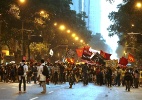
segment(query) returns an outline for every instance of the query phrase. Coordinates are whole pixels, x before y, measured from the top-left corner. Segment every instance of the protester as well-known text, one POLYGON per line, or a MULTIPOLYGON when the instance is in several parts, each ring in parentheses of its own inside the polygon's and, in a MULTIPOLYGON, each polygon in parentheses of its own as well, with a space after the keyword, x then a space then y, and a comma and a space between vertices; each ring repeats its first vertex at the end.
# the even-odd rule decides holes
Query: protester
POLYGON ((37 82, 36 83, 37 79, 37 74, 38 70, 37 67, 37 63, 35 63, 32 70, 34 71, 32 71, 33 73, 33 79, 35 85, 37 82))
POLYGON ((121 79, 120 81, 121 75, 121 71, 120 67, 117 67, 117 71, 115 72, 117 72, 116 77, 116 84, 114 85, 120 86, 120 83, 121 79))
POLYGON ((129 69, 127 69, 124 77, 126 88, 126 92, 127 90, 130 91, 131 84, 132 76, 130 72, 129 73, 129 69))
POLYGON ((134 87, 137 88, 138 88, 139 84, 139 76, 140 78, 139 72, 140 71, 136 70, 134 72, 134 87))
POLYGON ((107 70, 106 74, 107 84, 108 87, 111 87, 112 83, 112 71, 110 67, 108 67, 107 70))
POLYGON ((74 83, 75 81, 75 77, 73 71, 69 72, 69 86, 70 84, 69 88, 72 88, 72 85, 76 83, 74 83))
POLYGON ((44 61, 45 60, 41 59, 41 64, 39 68, 37 76, 39 79, 40 83, 43 88, 43 91, 40 93, 46 93, 46 76, 44 76, 42 72, 43 72, 43 68, 45 65, 44 61))
POLYGON ((26 92, 26 78, 28 70, 28 66, 25 64, 25 60, 22 60, 22 62, 19 67, 19 68, 22 67, 23 68, 23 72, 22 73, 18 72, 19 78, 19 93, 21 93, 21 85, 23 81, 23 89, 25 94, 26 92))

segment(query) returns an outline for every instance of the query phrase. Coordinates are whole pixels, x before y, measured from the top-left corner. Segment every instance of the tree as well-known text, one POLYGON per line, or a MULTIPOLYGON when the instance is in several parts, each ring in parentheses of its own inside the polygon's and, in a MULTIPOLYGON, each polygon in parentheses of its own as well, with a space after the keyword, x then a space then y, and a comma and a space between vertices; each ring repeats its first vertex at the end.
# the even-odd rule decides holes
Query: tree
MULTIPOLYGON (((25 31, 28 30, 34 30, 34 33, 29 33, 31 34, 38 35, 42 35, 44 42, 46 42, 47 46, 51 43, 53 47, 59 46, 57 45, 64 43, 68 40, 68 41, 72 41, 69 36, 64 35, 54 27, 53 24, 54 22, 63 23, 72 30, 75 31, 78 35, 82 36, 85 41, 89 41, 89 40, 91 37, 91 31, 87 30, 87 29, 85 26, 86 24, 84 20, 82 20, 82 18, 86 18, 86 16, 84 12, 80 14, 77 15, 75 11, 70 10, 70 4, 72 4, 72 1, 70 0, 41 0, 43 1, 37 0, 28 0, 25 4, 21 4, 18 0, 4 0, 0 1, 1 6, 0 9, 0 13, 2 14, 5 25, 3 25, 3 31, 2 40, 4 44, 9 45, 9 48, 13 48, 12 47, 10 40, 12 41, 14 40, 15 42, 18 41, 18 44, 21 44, 21 40, 22 38, 21 33, 22 23, 24 23, 24 45, 25 47, 30 44, 28 44, 28 40, 27 40, 29 32, 25 31), (41 13, 41 11, 44 11, 44 13, 41 13)), ((70 43, 72 42, 67 42, 70 43)))
MULTIPOLYGON (((142 23, 142 13, 140 8, 139 10, 136 6, 137 1, 135 0, 124 0, 123 3, 118 5, 117 7, 119 8, 118 12, 114 12, 114 11, 109 14, 109 19, 114 23, 110 25, 108 29, 109 31, 109 36, 118 35, 120 39, 120 41, 118 41, 119 44, 124 46, 125 48, 130 47, 132 48, 129 48, 129 51, 132 51, 134 47, 135 48, 138 48, 136 49, 141 50, 141 44, 137 42, 137 38, 139 40, 137 37, 137 35, 129 35, 127 34, 132 32, 137 33, 142 33, 142 27, 141 29, 142 23)), ((136 50, 135 51, 135 56, 137 59, 140 58, 141 53, 136 50), (139 56, 139 57, 137 56, 138 54, 139 56)))

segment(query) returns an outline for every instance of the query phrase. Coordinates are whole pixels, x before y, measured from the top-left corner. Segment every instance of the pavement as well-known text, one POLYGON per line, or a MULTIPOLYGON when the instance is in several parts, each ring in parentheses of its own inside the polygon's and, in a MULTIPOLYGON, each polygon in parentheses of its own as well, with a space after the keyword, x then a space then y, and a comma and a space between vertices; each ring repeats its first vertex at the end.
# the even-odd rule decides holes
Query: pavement
POLYGON ((59 84, 55 85, 51 83, 48 85, 46 85, 47 89, 47 93, 46 94, 42 94, 40 93, 42 90, 42 86, 41 88, 38 84, 34 84, 33 81, 31 84, 27 84, 27 91, 28 92, 19 94, 18 91, 18 83, 6 83, 0 82, 0 100, 142 100, 142 87, 137 88, 139 89, 133 88, 131 88, 130 92, 126 91, 124 86, 117 87, 117 86, 108 87, 104 85, 103 86, 99 86, 93 83, 89 83, 88 85, 84 86, 82 82, 76 83, 71 90, 70 88, 68 82, 61 84, 59 84))

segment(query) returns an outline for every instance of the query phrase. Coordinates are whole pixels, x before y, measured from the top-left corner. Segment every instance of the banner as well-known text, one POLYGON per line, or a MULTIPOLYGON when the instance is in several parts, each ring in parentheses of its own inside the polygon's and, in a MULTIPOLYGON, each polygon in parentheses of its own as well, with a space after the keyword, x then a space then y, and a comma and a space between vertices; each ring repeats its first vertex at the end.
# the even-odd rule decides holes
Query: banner
POLYGON ((86 46, 83 48, 82 59, 86 60, 90 60, 90 58, 92 54, 93 53, 89 51, 90 46, 89 48, 89 46, 86 46))
POLYGON ((98 64, 105 65, 104 58, 97 52, 92 58, 91 56, 91 60, 98 64))
POLYGON ((106 66, 107 67, 115 67, 115 69, 118 65, 118 59, 116 60, 105 60, 106 66))

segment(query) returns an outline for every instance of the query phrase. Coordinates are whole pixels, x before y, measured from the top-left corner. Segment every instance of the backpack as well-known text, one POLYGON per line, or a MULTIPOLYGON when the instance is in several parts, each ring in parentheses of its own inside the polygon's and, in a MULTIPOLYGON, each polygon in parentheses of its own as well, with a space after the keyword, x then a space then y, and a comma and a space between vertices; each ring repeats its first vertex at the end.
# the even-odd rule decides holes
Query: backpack
POLYGON ((20 65, 20 67, 18 69, 18 75, 24 75, 24 67, 23 66, 25 65, 20 65))
POLYGON ((47 66, 43 65, 43 70, 42 74, 47 77, 49 76, 49 72, 47 66))
POLYGON ((37 72, 37 67, 35 67, 37 66, 33 67, 33 72, 37 72))

